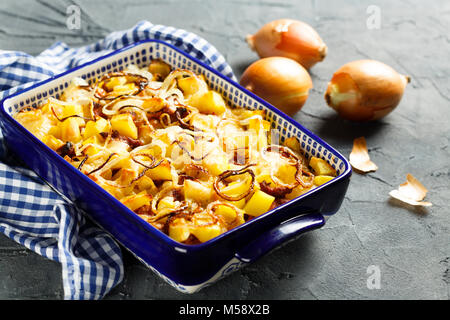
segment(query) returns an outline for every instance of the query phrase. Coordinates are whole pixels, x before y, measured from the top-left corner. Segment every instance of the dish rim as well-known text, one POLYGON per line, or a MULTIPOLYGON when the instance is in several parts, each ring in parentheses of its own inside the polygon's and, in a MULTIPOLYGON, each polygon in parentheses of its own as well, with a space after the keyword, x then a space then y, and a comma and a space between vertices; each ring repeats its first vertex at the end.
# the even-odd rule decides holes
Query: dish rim
MULTIPOLYGON (((171 247, 186 252, 198 251, 213 245, 224 238, 245 228, 249 225, 264 219, 287 207, 291 206, 295 203, 333 184, 350 177, 352 172, 351 166, 346 158, 337 150, 308 129, 292 118, 266 101, 251 92, 232 79, 227 77, 218 71, 202 62, 189 54, 162 40, 156 39, 149 39, 139 41, 108 53, 92 60, 33 84, 31 86, 13 93, 3 98, 0 103, 0 114, 11 123, 27 137, 35 143, 51 157, 58 156, 58 162, 70 170, 85 182, 89 183, 95 190, 120 207, 128 213, 133 213, 129 216, 136 223, 171 247), (227 82, 264 106, 294 126, 330 152, 344 163, 344 171, 338 176, 322 185, 315 188, 279 206, 260 215, 205 242, 198 244, 184 244, 176 241, 163 232, 159 230, 151 225, 88 177, 62 158, 24 127, 7 112, 4 104, 9 100, 17 97, 27 92, 40 87, 50 82, 55 81, 71 73, 100 62, 105 59, 109 58, 144 44, 152 42, 159 43, 169 47, 207 70, 223 80, 227 82)), ((48 184, 48 180, 42 179, 48 184)))

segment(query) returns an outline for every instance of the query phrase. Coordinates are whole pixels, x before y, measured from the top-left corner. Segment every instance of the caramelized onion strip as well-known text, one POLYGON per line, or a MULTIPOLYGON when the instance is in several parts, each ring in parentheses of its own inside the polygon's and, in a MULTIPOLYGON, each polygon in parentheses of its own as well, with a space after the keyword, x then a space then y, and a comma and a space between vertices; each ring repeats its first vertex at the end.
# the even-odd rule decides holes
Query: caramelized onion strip
MULTIPOLYGON (((302 162, 303 163, 302 159, 295 154, 292 150, 284 146, 269 145, 264 149, 262 154, 264 158, 266 152, 272 152, 276 151, 283 157, 289 160, 294 160, 295 162, 290 161, 289 164, 294 165, 296 168, 295 178, 296 182, 295 184, 286 184, 282 182, 271 172, 271 179, 277 184, 286 189, 282 191, 280 188, 276 189, 277 187, 269 189, 276 193, 283 193, 289 189, 294 189, 298 184, 302 185, 302 187, 307 188, 312 186, 314 177, 312 173, 304 170, 302 162), (304 174, 310 177, 309 181, 305 181, 303 178, 304 174)), ((267 184, 266 188, 270 188, 267 184)))
POLYGON ((77 168, 80 172, 83 166, 87 160, 89 156, 90 155, 86 155, 80 163, 78 167, 77 168))
POLYGON ((254 190, 255 182, 255 175, 252 169, 249 168, 255 164, 251 164, 237 170, 227 170, 220 174, 215 180, 213 186, 216 193, 222 198, 229 201, 238 201, 244 198, 250 194, 254 190), (222 193, 219 186, 219 183, 224 180, 231 176, 240 175, 246 174, 244 173, 248 173, 251 177, 251 184, 248 190, 242 194, 237 196, 229 196, 222 193))
POLYGON ((183 144, 182 141, 177 140, 173 141, 185 152, 186 152, 191 159, 192 160, 197 161, 201 161, 205 159, 211 152, 212 151, 209 151, 205 153, 202 152, 202 155, 199 157, 197 157, 191 154, 191 151, 186 148, 183 144))
POLYGON ((56 119, 60 122, 62 122, 70 118, 77 117, 75 118, 80 118, 86 121, 96 121, 95 116, 93 117, 95 118, 88 118, 83 116, 77 115, 71 115, 63 118, 59 118, 55 111, 53 107, 51 107, 51 110, 56 119))
POLYGON ((153 155, 144 153, 139 153, 131 155, 131 159, 136 163, 146 168, 147 169, 153 169, 157 167, 162 163, 164 159, 162 159, 158 162, 156 162, 156 158, 153 155), (139 160, 137 160, 134 158, 139 156, 141 156, 151 158, 151 164, 149 165, 143 163, 139 160))
POLYGON ((126 95, 136 95, 143 91, 145 87, 148 83, 148 79, 146 77, 136 74, 129 73, 122 71, 120 72, 113 72, 108 74, 104 76, 98 81, 94 90, 94 97, 100 100, 105 100, 110 101, 115 100, 122 97, 126 95), (128 81, 130 78, 132 82, 136 84, 137 88, 133 93, 124 94, 116 96, 110 97, 108 95, 104 96, 98 96, 97 91, 99 86, 98 84, 115 77, 126 77, 128 81))
POLYGON ((297 167, 297 169, 295 177, 296 181, 305 188, 308 188, 312 186, 313 184, 314 176, 311 172, 307 171, 304 170, 302 164, 298 163, 296 167, 297 167), (308 176, 309 177, 309 181, 307 181, 303 180, 303 178, 304 174, 308 176))
POLYGON ((101 165, 97 168, 93 170, 88 173, 87 172, 87 176, 88 176, 102 169, 111 159, 115 154, 116 156, 116 153, 111 153, 108 157, 106 161, 101 165))

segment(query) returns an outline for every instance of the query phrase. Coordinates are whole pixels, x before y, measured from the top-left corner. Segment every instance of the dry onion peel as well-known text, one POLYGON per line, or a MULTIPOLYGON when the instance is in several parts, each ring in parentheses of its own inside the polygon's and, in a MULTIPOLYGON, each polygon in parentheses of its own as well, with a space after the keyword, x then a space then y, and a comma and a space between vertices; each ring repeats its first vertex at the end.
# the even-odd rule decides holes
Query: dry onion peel
POLYGON ((393 190, 388 194, 392 197, 396 199, 414 206, 432 206, 431 202, 422 201, 425 197, 428 191, 415 177, 408 173, 406 178, 407 180, 405 183, 401 184, 397 190, 393 190))
POLYGON ((368 152, 366 141, 364 137, 361 137, 354 139, 353 147, 349 157, 349 161, 353 168, 360 172, 365 173, 375 171, 378 169, 378 166, 373 162, 370 159, 368 152))

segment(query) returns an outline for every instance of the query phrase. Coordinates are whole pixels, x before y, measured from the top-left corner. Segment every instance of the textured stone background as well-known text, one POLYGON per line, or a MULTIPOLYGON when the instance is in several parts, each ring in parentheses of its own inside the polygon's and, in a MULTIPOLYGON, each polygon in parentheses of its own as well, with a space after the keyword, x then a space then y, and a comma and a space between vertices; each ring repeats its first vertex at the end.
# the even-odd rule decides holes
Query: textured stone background
MULTIPOLYGON (((291 243, 197 294, 184 296, 171 288, 129 254, 125 253, 126 274, 124 281, 105 299, 424 299, 450 299, 450 214, 449 209, 450 143, 450 1, 444 1, 306 1, 246 0, 212 1, 139 0, 121 1, 31 1, 1 0, 0 5, 0 48, 37 54, 56 41, 63 41, 74 47, 93 42, 111 31, 125 29, 144 19, 189 30, 207 39, 225 55, 239 78, 246 66, 258 57, 246 47, 244 35, 254 32, 265 23, 277 18, 295 18, 309 23, 318 31, 329 47, 329 56, 311 70, 314 87, 304 108, 295 118, 346 155, 350 153, 353 137, 366 136, 372 160, 380 166, 377 172, 362 176, 354 173, 347 195, 339 212, 329 220, 326 226, 291 243), (395 112, 379 122, 367 124, 353 124, 339 119, 323 100, 323 92, 334 71, 344 63, 361 58, 373 58, 384 62, 412 78, 401 103, 395 112), (389 198, 388 193, 404 181, 409 171, 431 190, 426 198, 433 203, 433 207, 423 210, 406 207, 389 198), (77 3, 82 9, 81 30, 67 30, 66 25, 66 7, 77 3), (368 5, 377 5, 381 11, 380 29, 369 30, 366 25, 368 5), (367 268, 371 265, 379 266, 381 273, 381 289, 367 289, 367 268)), ((59 299, 63 296, 60 265, 36 255, 0 234, 0 299, 59 299)))

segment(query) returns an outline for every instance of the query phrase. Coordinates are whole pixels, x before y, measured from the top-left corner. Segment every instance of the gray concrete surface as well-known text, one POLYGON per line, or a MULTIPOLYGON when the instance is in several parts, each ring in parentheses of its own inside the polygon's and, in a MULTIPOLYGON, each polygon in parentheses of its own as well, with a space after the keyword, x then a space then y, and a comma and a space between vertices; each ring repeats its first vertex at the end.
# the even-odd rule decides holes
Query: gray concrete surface
MULTIPOLYGON (((125 252, 125 279, 105 299, 433 299, 450 299, 450 214, 449 210, 450 144, 450 1, 305 1, 283 0, 177 1, 173 0, 87 1, 29 1, 1 0, 0 5, 0 48, 37 54, 56 41, 63 41, 75 47, 93 42, 111 31, 125 29, 144 19, 189 30, 207 39, 225 55, 239 79, 246 66, 258 57, 246 47, 244 35, 254 32, 265 23, 277 18, 295 18, 309 23, 319 32, 329 48, 329 56, 311 70, 314 86, 306 105, 295 118, 346 155, 351 151, 353 137, 366 136, 372 160, 380 167, 377 172, 364 175, 354 174, 341 209, 321 230, 310 233, 194 295, 184 295, 175 291, 130 255, 125 252), (410 76, 412 80, 399 107, 392 114, 380 121, 367 124, 355 124, 340 120, 322 99, 325 88, 334 71, 344 63, 361 58, 377 59, 410 76), (430 189, 427 199, 434 205, 427 209, 416 209, 404 206, 390 199, 388 193, 404 181, 409 171, 430 189), (71 3, 82 7, 81 30, 67 30, 66 25, 66 9, 71 3), (381 278, 380 289, 367 288, 368 266, 379 267, 381 278), (380 10, 380 28, 370 30, 367 26, 371 4, 380 10)), ((59 299, 63 297, 60 265, 45 259, 0 235, 0 299, 59 299)))

